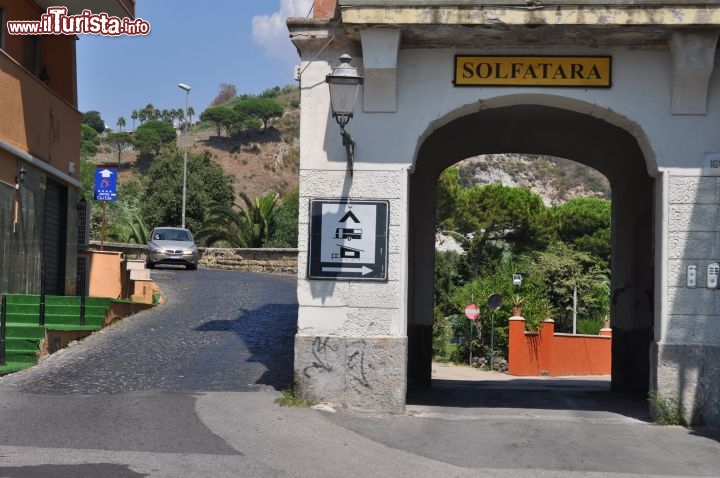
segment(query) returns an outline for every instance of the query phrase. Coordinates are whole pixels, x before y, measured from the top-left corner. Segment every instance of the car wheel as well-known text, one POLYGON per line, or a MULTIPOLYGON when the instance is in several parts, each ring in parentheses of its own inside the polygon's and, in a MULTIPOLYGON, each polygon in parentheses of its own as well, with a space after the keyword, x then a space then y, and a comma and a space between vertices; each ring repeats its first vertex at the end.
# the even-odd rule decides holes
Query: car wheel
POLYGON ((187 270, 195 270, 197 269, 197 265, 195 264, 188 264, 187 266, 187 270))
POLYGON ((155 267, 155 263, 149 260, 147 260, 146 263, 146 267, 149 269, 153 269, 155 267))

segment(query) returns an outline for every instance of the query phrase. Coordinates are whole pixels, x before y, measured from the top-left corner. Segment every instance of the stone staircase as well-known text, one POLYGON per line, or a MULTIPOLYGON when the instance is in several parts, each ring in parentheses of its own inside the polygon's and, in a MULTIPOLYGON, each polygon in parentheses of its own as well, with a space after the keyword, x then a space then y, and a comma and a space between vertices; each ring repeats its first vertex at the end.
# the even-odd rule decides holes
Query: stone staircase
POLYGON ((86 297, 85 302, 85 317, 84 324, 81 323, 81 298, 77 296, 45 296, 45 326, 39 325, 40 309, 40 295, 19 295, 7 294, 6 299, 6 318, 5 363, 0 365, 0 375, 14 372, 28 367, 37 363, 41 340, 46 337, 46 331, 86 331, 90 332, 99 330, 103 327, 110 302, 110 298, 86 297))

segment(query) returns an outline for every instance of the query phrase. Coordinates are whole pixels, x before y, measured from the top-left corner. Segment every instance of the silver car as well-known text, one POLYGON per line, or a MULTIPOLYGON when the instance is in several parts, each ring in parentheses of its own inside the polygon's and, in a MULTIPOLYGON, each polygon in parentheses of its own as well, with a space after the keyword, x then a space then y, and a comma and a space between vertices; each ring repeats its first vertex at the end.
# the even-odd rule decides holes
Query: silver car
POLYGON ((199 252, 192 235, 188 229, 172 227, 158 227, 153 229, 148 239, 146 264, 148 268, 152 268, 157 264, 174 264, 185 265, 188 269, 193 270, 197 269, 199 258, 199 252))

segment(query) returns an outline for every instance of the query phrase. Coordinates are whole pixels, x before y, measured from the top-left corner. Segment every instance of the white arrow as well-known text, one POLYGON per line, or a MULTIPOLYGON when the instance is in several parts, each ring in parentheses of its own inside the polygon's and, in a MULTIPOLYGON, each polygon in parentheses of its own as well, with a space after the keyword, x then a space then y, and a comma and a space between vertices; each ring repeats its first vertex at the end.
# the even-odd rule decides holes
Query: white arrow
POLYGON ((322 270, 324 272, 350 273, 360 274, 364 276, 373 271, 374 270, 365 266, 360 267, 362 268, 352 267, 323 267, 322 270))
POLYGON ((111 171, 107 169, 103 169, 105 170, 100 171, 100 175, 104 178, 108 178, 112 176, 114 173, 111 171))

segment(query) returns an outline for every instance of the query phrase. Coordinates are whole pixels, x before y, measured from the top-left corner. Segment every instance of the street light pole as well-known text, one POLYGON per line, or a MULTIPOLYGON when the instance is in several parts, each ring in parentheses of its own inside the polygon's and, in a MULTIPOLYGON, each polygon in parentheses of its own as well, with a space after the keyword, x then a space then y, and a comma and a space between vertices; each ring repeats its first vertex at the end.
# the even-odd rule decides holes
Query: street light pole
POLYGON ((185 229, 186 211, 187 185, 187 150, 188 146, 187 143, 188 123, 187 118, 189 94, 191 87, 184 83, 179 83, 178 87, 182 89, 186 92, 186 96, 184 116, 185 122, 183 130, 184 142, 183 178, 182 201, 182 223, 181 227, 185 229))
POLYGON ((574 285, 573 288, 573 334, 574 336, 577 332, 577 285, 574 285))

